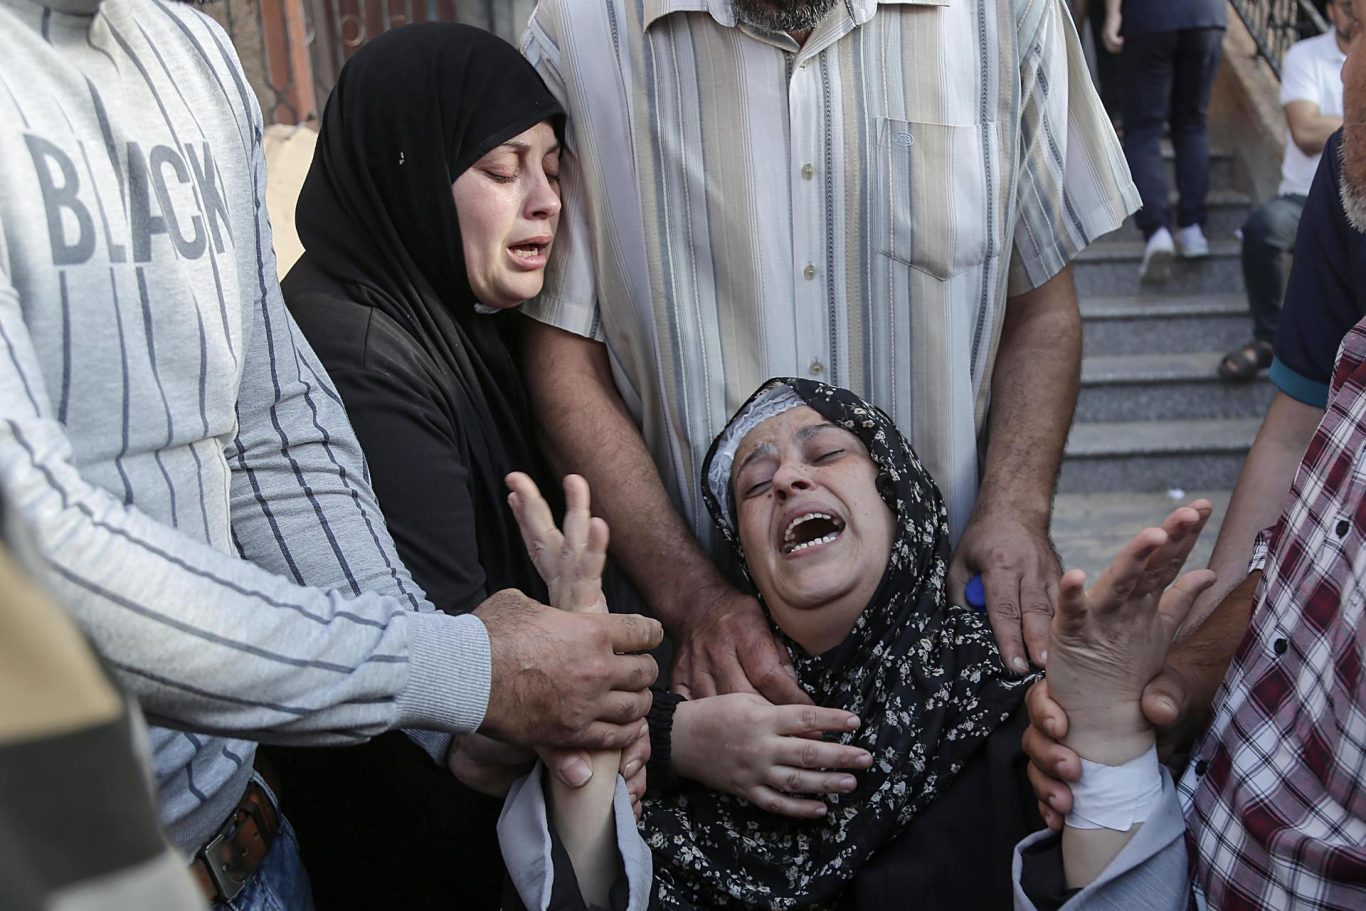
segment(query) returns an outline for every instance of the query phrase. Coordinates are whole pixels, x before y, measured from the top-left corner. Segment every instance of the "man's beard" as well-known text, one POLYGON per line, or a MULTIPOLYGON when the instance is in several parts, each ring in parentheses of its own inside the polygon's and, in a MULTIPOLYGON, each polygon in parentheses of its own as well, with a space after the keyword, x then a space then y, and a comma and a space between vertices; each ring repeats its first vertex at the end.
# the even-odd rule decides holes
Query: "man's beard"
POLYGON ((1366 128, 1358 124, 1354 129, 1351 125, 1345 131, 1339 150, 1340 171, 1339 190, 1344 211, 1349 222, 1355 230, 1366 233, 1366 134, 1366 128))
POLYGON ((808 30, 814 27, 839 0, 731 0, 732 9, 739 20, 763 30, 777 32, 796 32, 808 30))

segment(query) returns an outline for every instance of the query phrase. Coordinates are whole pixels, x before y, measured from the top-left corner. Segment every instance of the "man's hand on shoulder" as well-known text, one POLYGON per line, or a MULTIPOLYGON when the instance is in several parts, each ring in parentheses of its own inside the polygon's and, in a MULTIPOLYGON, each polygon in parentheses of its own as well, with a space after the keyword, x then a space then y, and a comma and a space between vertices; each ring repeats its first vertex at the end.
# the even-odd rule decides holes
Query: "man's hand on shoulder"
POLYGON ((1044 522, 1030 522, 1009 510, 983 508, 980 502, 952 557, 949 573, 950 597, 953 603, 965 604, 965 587, 973 575, 981 574, 988 614, 1006 669, 1018 674, 1026 673, 1030 661, 1039 666, 1045 665, 1049 630, 1061 567, 1044 522))
POLYGON ((634 742, 651 701, 648 689, 659 672, 653 658, 641 653, 659 644, 663 632, 657 621, 641 616, 574 613, 551 608, 511 589, 492 594, 475 612, 489 633, 492 667, 489 701, 481 732, 510 744, 621 749, 634 742))
POLYGON ((690 619, 681 631, 671 681, 674 690, 692 699, 728 693, 757 693, 775 705, 810 704, 812 700, 797 683, 789 655, 777 641, 758 601, 732 588, 726 587, 712 595, 699 598, 690 619))

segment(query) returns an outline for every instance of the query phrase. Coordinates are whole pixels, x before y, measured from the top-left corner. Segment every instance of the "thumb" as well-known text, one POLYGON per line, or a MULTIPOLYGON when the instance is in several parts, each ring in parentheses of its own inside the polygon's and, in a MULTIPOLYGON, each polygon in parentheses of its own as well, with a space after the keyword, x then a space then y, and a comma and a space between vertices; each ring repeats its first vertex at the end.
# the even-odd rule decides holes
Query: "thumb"
POLYGON ((1189 706, 1190 699, 1186 683, 1179 673, 1168 667, 1144 688, 1141 699, 1141 709, 1146 719, 1159 728, 1171 726, 1180 720, 1185 714, 1189 706))
POLYGON ((587 784, 593 775, 587 752, 576 750, 558 750, 542 756, 555 777, 568 787, 577 789, 587 784))

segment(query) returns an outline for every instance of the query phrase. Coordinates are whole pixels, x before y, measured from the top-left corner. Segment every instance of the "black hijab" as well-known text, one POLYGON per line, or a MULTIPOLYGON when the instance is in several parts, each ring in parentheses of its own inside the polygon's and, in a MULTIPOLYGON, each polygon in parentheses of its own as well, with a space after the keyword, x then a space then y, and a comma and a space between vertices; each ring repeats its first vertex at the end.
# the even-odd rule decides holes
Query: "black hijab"
MULTIPOLYGON (((872 752, 875 761, 852 794, 827 796, 828 813, 820 820, 797 820, 769 814, 736 797, 698 789, 646 801, 641 827, 654 853, 657 899, 662 908, 831 908, 868 860, 939 796, 983 742, 1019 705, 1028 681, 1007 677, 987 621, 969 610, 947 604, 944 588, 949 551, 946 510, 936 485, 889 417, 846 390, 803 379, 773 379, 764 384, 728 423, 727 432, 784 387, 826 419, 860 437, 878 469, 877 489, 896 517, 896 533, 881 584, 843 642, 821 655, 809 655, 774 627, 792 655, 799 682, 818 705, 844 709, 860 716, 861 729, 839 739, 872 752)), ((729 490, 718 490, 711 470, 725 431, 709 451, 702 473, 703 495, 715 522, 744 562, 729 490)), ((728 468, 719 473, 730 484, 728 468)))
POLYGON ((538 580, 504 500, 503 476, 514 468, 542 475, 529 435, 526 397, 510 348, 513 314, 479 315, 466 275, 460 227, 451 191, 452 182, 488 151, 548 118, 562 134, 563 111, 533 68, 510 44, 484 30, 451 23, 418 23, 394 29, 369 42, 346 63, 326 105, 313 161, 297 202, 296 225, 307 252, 288 277, 296 287, 308 287, 321 277, 343 286, 346 296, 391 318, 424 354, 441 388, 445 409, 465 441, 482 567, 490 587, 514 586, 536 592, 538 580))

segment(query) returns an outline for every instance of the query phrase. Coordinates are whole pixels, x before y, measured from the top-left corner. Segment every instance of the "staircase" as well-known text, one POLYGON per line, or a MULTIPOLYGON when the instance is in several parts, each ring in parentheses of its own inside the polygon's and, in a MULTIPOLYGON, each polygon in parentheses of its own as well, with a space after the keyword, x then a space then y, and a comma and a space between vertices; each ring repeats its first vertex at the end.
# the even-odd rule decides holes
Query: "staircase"
MULTIPOLYGON (((1137 278, 1144 245, 1132 220, 1083 252, 1074 263, 1074 275, 1085 329, 1080 399, 1060 475, 1054 535, 1066 565, 1096 571, 1103 567, 1115 548, 1145 524, 1153 524, 1193 491, 1225 502, 1275 390, 1263 375, 1250 384, 1226 384, 1214 372, 1224 353, 1251 338, 1251 322, 1243 287, 1236 232, 1249 212, 1249 197, 1233 188, 1233 156, 1224 150, 1213 154, 1206 231, 1212 254, 1202 261, 1175 260, 1169 283, 1143 287, 1137 278), (1117 508, 1126 517, 1113 540, 1098 529, 1117 508)), ((1212 527, 1205 534, 1206 553, 1217 531, 1212 527)), ((1171 183, 1171 149, 1165 148, 1171 183)))

